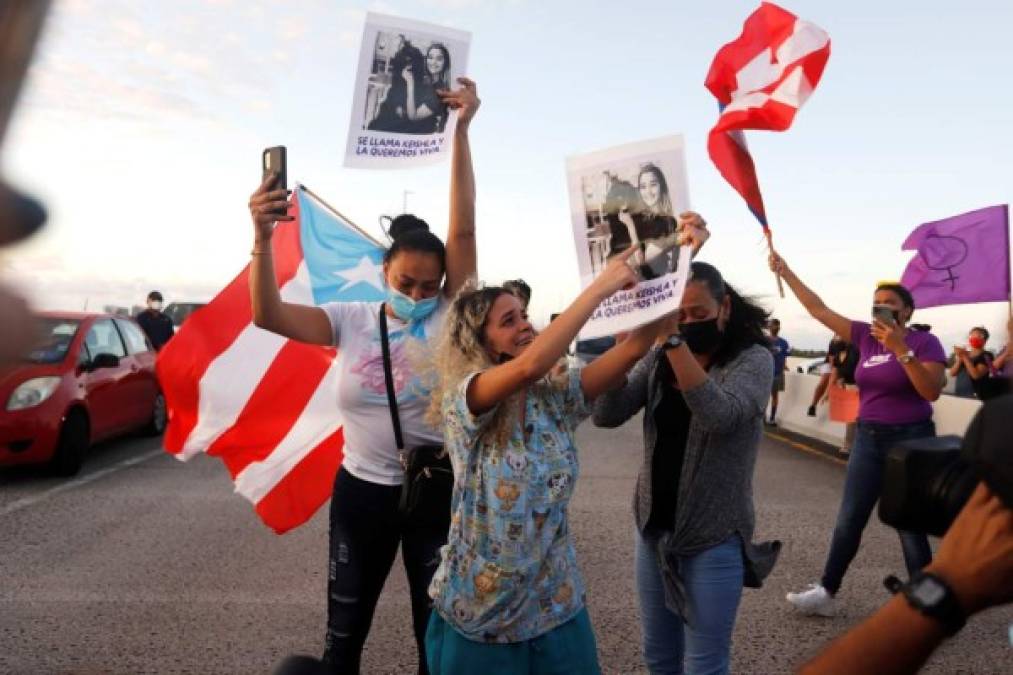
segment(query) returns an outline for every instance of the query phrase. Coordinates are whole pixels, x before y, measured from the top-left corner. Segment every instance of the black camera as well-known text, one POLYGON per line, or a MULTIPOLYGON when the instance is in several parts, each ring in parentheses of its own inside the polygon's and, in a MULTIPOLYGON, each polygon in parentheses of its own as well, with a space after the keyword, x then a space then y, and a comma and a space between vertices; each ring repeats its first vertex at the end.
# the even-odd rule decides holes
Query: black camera
POLYGON ((980 409, 968 427, 963 440, 956 436, 935 437, 902 442, 888 452, 885 463, 883 488, 879 506, 879 516, 883 522, 897 529, 942 536, 966 503, 978 482, 983 480, 1008 508, 1013 508, 1013 396, 1004 396, 988 402, 980 409))

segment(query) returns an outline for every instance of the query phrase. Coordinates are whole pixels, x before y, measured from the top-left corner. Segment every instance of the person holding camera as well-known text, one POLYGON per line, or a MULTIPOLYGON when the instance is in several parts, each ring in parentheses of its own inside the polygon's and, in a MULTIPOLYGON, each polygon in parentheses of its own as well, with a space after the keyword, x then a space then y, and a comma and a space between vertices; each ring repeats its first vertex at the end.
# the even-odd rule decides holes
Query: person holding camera
POLYGON ((802 675, 849 675, 853 673, 905 674, 917 672, 942 642, 959 631, 969 617, 988 608, 1013 602, 1013 510, 982 481, 977 487, 941 541, 935 560, 876 613, 840 638, 800 669, 802 675))
MULTIPOLYGON (((787 600, 803 614, 831 616, 836 610, 835 598, 848 567, 857 553, 865 526, 881 493, 886 452, 899 441, 935 436, 931 405, 941 394, 946 355, 938 338, 926 331, 916 331, 908 327, 915 307, 911 293, 903 285, 887 283, 878 285, 874 293, 872 323, 851 320, 828 308, 819 296, 807 287, 776 253, 770 253, 770 268, 786 282, 811 316, 837 334, 847 336, 860 352, 855 381, 859 388, 858 426, 847 469, 842 499, 821 581, 802 591, 787 593, 787 600)), ((908 574, 913 574, 931 561, 931 550, 924 534, 900 531, 900 538, 908 574)))
POLYGON ((634 506, 637 534, 635 559, 645 662, 652 674, 689 672, 728 673, 732 633, 743 586, 757 587, 774 565, 778 544, 752 545, 755 521, 752 494, 753 471, 760 441, 764 411, 773 378, 773 360, 764 330, 767 312, 735 291, 712 265, 694 261, 678 313, 663 326, 662 341, 635 366, 623 387, 606 393, 595 402, 594 421, 597 426, 618 427, 643 409, 644 461, 638 477, 634 506))
POLYGON ((458 113, 451 165, 450 218, 446 246, 421 219, 405 214, 393 219, 388 232, 393 241, 383 257, 383 272, 387 288, 386 303, 345 302, 313 307, 282 302, 276 282, 270 242, 275 221, 288 220, 286 190, 272 189, 276 176, 269 176, 249 201, 256 234, 250 271, 251 300, 255 325, 293 340, 341 348, 341 376, 337 402, 344 424, 344 458, 336 477, 330 507, 327 633, 324 659, 333 673, 358 673, 363 649, 377 601, 400 545, 410 588, 413 625, 420 656, 419 673, 427 673, 423 638, 431 609, 427 592, 440 547, 445 543, 449 524, 450 488, 425 492, 426 501, 407 511, 401 505, 405 468, 399 449, 430 448, 443 444, 442 430, 423 419, 429 401, 407 356, 412 344, 429 341, 440 329, 449 301, 476 271, 474 212, 475 190, 467 128, 480 104, 474 82, 460 77, 461 89, 443 93, 443 100, 458 113))

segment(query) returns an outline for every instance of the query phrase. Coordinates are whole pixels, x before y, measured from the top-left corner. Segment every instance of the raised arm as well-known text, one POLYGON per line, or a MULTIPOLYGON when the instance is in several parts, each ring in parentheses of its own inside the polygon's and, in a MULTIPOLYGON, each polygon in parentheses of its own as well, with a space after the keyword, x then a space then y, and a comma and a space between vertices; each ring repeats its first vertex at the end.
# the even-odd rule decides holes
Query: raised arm
POLYGON ((831 310, 818 295, 808 288, 794 273, 777 253, 773 252, 769 257, 770 269, 783 278, 799 301, 811 316, 835 333, 847 337, 851 335, 851 320, 831 310))
POLYGON ((480 373, 471 380, 467 393, 468 409, 474 414, 480 414, 491 409, 514 393, 538 381, 563 357, 569 345, 600 303, 618 290, 633 287, 637 281, 637 275, 626 262, 636 249, 629 249, 611 260, 606 268, 555 321, 551 322, 541 334, 517 357, 503 364, 495 366, 480 373))
POLYGON ((475 81, 462 77, 457 80, 463 87, 454 91, 441 90, 438 94, 451 110, 458 111, 452 150, 449 227, 446 244, 446 281, 443 291, 447 297, 453 297, 468 279, 477 276, 477 259, 475 229, 475 209, 476 191, 468 131, 472 120, 480 104, 475 81))
POLYGON ((666 352, 688 407, 705 430, 715 432, 725 431, 762 416, 769 394, 773 377, 772 356, 768 350, 758 347, 752 347, 740 357, 738 364, 731 368, 719 385, 702 367, 684 343, 666 352))
POLYGON ((330 345, 333 341, 331 324, 324 310, 318 307, 283 302, 278 288, 272 255, 271 240, 275 223, 292 221, 293 217, 286 214, 288 192, 283 189, 272 190, 278 175, 271 173, 248 201, 255 232, 255 238, 249 272, 249 281, 253 321, 256 326, 294 340, 313 344, 330 345))
POLYGON ((597 427, 614 428, 622 425, 646 405, 648 381, 650 370, 656 359, 654 352, 648 352, 633 368, 627 376, 624 384, 620 387, 605 392, 595 399, 593 410, 593 422, 597 427))

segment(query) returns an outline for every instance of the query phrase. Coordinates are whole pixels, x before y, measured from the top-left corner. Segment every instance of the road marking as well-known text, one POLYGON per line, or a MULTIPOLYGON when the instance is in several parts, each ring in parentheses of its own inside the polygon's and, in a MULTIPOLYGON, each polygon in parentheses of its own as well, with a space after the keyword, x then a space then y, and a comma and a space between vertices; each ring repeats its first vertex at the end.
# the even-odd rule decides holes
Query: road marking
POLYGON ((847 461, 827 454, 819 450, 793 440, 787 437, 767 431, 763 433, 769 437, 808 453, 812 454, 841 465, 847 465, 847 461))
POLYGON ((165 454, 164 450, 160 448, 146 454, 134 457, 88 475, 58 486, 34 496, 24 498, 11 503, 0 509, 0 518, 37 503, 61 493, 90 483, 121 469, 141 463, 156 456, 165 454))

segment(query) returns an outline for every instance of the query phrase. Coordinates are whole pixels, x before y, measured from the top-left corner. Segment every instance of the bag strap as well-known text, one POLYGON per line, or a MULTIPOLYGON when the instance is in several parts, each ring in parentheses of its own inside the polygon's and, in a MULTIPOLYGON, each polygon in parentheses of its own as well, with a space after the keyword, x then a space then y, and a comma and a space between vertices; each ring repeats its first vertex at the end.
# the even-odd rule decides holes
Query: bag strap
POLYGON ((388 402, 396 446, 401 456, 402 465, 404 462, 404 445, 397 402, 394 388, 386 314, 386 303, 381 303, 380 308, 379 320, 385 382, 388 402))

